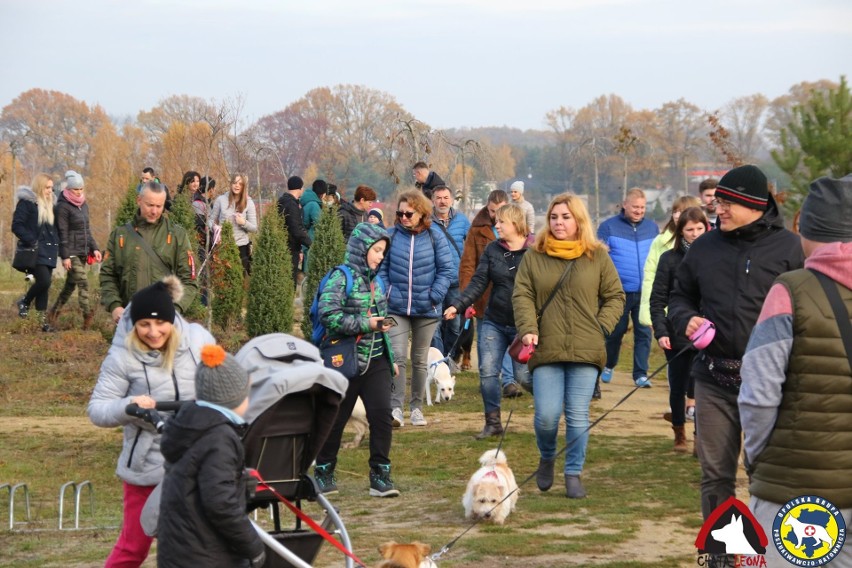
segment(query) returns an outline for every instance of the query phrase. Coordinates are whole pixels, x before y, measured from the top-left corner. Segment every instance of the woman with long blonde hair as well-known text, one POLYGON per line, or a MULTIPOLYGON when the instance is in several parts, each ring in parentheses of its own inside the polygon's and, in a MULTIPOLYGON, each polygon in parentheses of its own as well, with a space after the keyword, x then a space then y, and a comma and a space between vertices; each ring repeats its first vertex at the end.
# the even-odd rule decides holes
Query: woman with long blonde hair
POLYGON ((580 481, 588 440, 589 407, 597 378, 606 361, 605 337, 617 324, 624 308, 625 297, 618 274, 605 246, 596 239, 586 207, 579 197, 569 194, 555 196, 548 208, 545 227, 539 231, 534 247, 527 251, 518 269, 512 299, 516 329, 524 344, 537 346, 528 364, 532 379, 535 408, 534 427, 540 458, 536 481, 541 492, 549 490, 553 482, 560 414, 565 416, 567 449, 564 466, 566 495, 570 498, 583 498, 586 494, 580 481))
POLYGON ((230 190, 216 199, 213 205, 210 220, 211 226, 220 226, 227 221, 233 225, 235 241, 239 249, 242 264, 246 274, 251 274, 251 246, 250 233, 256 233, 258 228, 256 208, 254 202, 248 195, 248 177, 241 173, 236 173, 231 178, 230 190))
POLYGON ((42 330, 46 332, 54 331, 47 318, 48 296, 53 270, 56 266, 59 244, 59 239, 55 224, 54 210, 55 198, 53 191, 54 181, 46 174, 40 173, 34 177, 31 188, 26 186, 19 187, 16 195, 17 203, 13 217, 12 230, 22 245, 28 247, 37 246, 38 252, 35 266, 26 271, 34 277, 34 282, 25 295, 16 302, 20 318, 28 318, 29 308, 34 299, 42 330))

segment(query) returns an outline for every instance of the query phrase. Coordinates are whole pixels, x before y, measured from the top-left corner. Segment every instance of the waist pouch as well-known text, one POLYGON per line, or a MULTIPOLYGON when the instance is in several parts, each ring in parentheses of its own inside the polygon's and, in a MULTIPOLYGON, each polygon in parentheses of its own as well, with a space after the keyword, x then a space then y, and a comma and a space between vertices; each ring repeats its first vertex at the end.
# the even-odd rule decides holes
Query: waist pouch
POLYGON ((710 374, 717 384, 729 390, 735 391, 739 391, 741 380, 740 372, 742 364, 742 359, 729 359, 718 357, 714 357, 704 354, 702 356, 710 374))

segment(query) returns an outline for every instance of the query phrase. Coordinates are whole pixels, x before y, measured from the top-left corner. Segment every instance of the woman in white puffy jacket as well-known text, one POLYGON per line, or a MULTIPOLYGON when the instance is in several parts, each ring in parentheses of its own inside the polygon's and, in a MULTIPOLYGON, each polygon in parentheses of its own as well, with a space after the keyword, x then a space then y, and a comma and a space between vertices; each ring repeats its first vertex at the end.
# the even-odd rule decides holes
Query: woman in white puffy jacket
POLYGON ((215 342, 211 334, 199 324, 190 323, 176 312, 174 304, 182 295, 182 283, 174 276, 168 276, 161 281, 137 292, 119 322, 108 354, 102 365, 87 411, 92 423, 102 427, 124 426, 124 440, 116 471, 124 486, 124 513, 121 532, 105 566, 140 566, 147 557, 152 540, 143 532, 140 522, 141 510, 153 489, 164 478, 163 458, 160 452, 160 437, 153 425, 125 414, 127 404, 135 403, 144 408, 154 408, 157 401, 195 400, 195 374, 202 345, 215 342))

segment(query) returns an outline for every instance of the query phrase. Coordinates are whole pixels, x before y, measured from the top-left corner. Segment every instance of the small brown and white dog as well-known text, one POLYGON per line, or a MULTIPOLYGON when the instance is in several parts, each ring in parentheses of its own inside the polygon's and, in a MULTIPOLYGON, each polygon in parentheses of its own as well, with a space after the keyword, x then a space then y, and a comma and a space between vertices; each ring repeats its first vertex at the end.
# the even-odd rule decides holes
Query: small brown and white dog
POLYGON ((430 346, 427 358, 428 363, 427 372, 426 399, 428 407, 433 405, 431 393, 432 384, 435 383, 435 403, 448 402, 453 398, 456 377, 451 375, 450 369, 441 352, 436 348, 430 346))
POLYGON ((481 466, 473 475, 469 481, 462 501, 465 511, 465 517, 469 519, 484 519, 492 521, 497 524, 502 524, 515 507, 519 494, 518 487, 513 473, 508 465, 506 456, 502 451, 488 450, 479 459, 481 466), (510 497, 504 500, 510 493, 510 497))
POLYGON ((414 542, 409 544, 401 544, 391 541, 379 546, 379 551, 385 560, 378 564, 376 568, 437 568, 437 565, 433 562, 429 556, 431 549, 429 545, 418 542, 414 542))
POLYGON ((346 428, 354 430, 355 435, 352 441, 343 444, 344 448, 350 449, 359 447, 369 428, 369 424, 367 420, 366 410, 362 399, 358 397, 350 417, 347 422, 346 428))

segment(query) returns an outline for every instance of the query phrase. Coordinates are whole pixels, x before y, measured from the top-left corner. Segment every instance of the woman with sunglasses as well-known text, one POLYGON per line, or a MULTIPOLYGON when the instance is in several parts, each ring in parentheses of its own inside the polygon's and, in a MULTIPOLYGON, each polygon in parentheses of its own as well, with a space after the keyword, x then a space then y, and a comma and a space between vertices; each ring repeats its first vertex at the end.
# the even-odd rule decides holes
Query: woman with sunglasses
POLYGON ((431 227, 432 203, 419 191, 408 191, 401 194, 398 200, 395 225, 388 231, 391 238, 390 246, 380 270, 380 275, 388 290, 388 311, 398 323, 389 333, 395 360, 398 362, 399 372, 395 378, 391 400, 393 427, 404 426, 403 408, 406 385, 406 356, 410 334, 411 346, 412 375, 410 398, 410 419, 413 426, 428 425, 421 410, 426 386, 428 352, 435 329, 439 323, 444 299, 455 274, 449 243, 441 230, 431 227))
MULTIPOLYGON (((526 213, 518 204, 506 204, 496 211, 495 228, 498 238, 487 245, 470 281, 456 302, 444 311, 445 319, 452 319, 482 296, 490 284, 491 291, 478 336, 480 387, 485 413, 485 428, 475 438, 479 440, 503 434, 501 416, 501 389, 500 374, 504 353, 516 335, 516 331, 512 303, 512 294, 518 269, 528 247, 532 245, 533 239, 528 230, 526 213)), ((529 379, 526 365, 513 361, 514 379, 524 386, 528 386, 529 379)))

